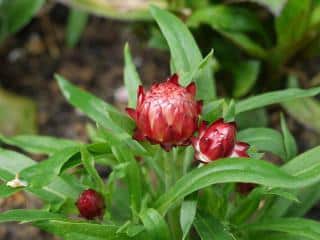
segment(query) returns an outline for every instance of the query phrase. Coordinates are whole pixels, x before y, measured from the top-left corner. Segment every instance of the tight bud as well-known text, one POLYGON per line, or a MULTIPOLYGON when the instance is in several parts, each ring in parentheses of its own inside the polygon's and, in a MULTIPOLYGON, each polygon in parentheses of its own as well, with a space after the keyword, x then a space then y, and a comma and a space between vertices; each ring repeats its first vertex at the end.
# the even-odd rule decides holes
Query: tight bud
POLYGON ((76 205, 79 211, 81 216, 87 219, 101 218, 104 215, 105 207, 103 196, 99 193, 92 189, 88 189, 88 190, 83 191, 79 197, 79 198, 76 203, 76 205))
POLYGON ((195 151, 195 158, 200 161, 204 163, 208 163, 215 160, 222 158, 229 157, 248 157, 247 151, 250 146, 246 143, 240 142, 236 142, 236 126, 234 122, 225 122, 222 118, 212 123, 209 127, 203 122, 200 128, 198 137, 194 138, 192 140, 195 151))

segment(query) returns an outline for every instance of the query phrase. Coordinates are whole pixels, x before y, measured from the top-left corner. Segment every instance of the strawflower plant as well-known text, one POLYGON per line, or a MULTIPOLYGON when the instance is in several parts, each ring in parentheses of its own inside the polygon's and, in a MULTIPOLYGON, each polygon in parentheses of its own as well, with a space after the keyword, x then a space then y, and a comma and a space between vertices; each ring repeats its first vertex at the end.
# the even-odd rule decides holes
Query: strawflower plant
POLYGON ((181 21, 171 14, 156 7, 150 7, 151 14, 157 22, 170 48, 172 75, 162 82, 153 84, 150 89, 144 89, 134 65, 127 45, 124 52, 125 57, 124 80, 129 95, 127 113, 122 113, 111 105, 71 84, 60 75, 55 76, 63 94, 70 103, 94 121, 97 125, 88 127, 91 143, 80 143, 75 141, 44 136, 29 136, 1 137, 2 142, 33 154, 46 154, 48 158, 38 163, 26 155, 6 149, 0 150, 0 197, 5 198, 19 191, 26 191, 43 200, 43 209, 16 209, 0 213, 0 222, 26 222, 68 240, 137 239, 167 240, 190 239, 242 239, 276 240, 303 239, 320 240, 320 222, 302 218, 320 197, 319 187, 320 177, 320 148, 317 147, 297 156, 297 147, 282 115, 281 120, 281 132, 267 128, 255 128, 239 129, 234 118, 239 114, 270 105, 320 94, 320 88, 304 90, 295 88, 262 94, 239 101, 218 99, 215 95, 211 61, 212 51, 204 59, 191 34, 181 21), (263 152, 268 152, 282 160, 280 165, 269 163, 263 152), (102 178, 97 170, 97 165, 111 170, 107 178, 102 178))

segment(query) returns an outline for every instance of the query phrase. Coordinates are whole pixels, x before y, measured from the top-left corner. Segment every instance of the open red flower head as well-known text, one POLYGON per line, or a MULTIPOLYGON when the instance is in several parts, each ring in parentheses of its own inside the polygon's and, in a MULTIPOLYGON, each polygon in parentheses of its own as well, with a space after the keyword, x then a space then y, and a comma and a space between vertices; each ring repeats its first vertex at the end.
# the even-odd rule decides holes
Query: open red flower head
POLYGON ((87 219, 101 218, 103 215, 105 210, 105 206, 103 196, 99 193, 92 189, 88 189, 88 190, 83 191, 79 197, 76 203, 76 205, 79 211, 81 216, 87 219))
POLYGON ((193 138, 193 144, 195 151, 195 158, 200 161, 204 163, 208 163, 217 159, 227 157, 248 157, 247 152, 246 152, 249 146, 248 144, 240 142, 236 142, 236 124, 233 122, 226 122, 222 119, 218 119, 217 121, 213 122, 210 126, 206 126, 205 122, 202 123, 200 128, 198 137, 193 138))
POLYGON ((160 144, 164 149, 169 150, 174 146, 190 144, 190 139, 197 129, 199 113, 200 115, 203 102, 195 100, 196 88, 194 82, 185 87, 180 86, 178 82, 178 75, 174 74, 165 82, 158 84, 153 84, 150 90, 145 92, 142 86, 139 87, 138 92, 138 99, 136 109, 127 108, 126 111, 136 123, 136 132, 134 138, 141 141, 148 140, 154 144, 160 144))

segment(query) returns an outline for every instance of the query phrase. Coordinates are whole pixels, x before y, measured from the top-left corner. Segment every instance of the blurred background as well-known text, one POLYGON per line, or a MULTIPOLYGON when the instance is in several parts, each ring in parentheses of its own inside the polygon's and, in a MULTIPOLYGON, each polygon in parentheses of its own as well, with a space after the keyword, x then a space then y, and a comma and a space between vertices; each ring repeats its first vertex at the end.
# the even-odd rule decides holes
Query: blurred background
MULTIPOLYGON (((149 3, 171 10, 190 27, 205 56, 214 47, 214 56, 212 60, 218 96, 237 99, 263 92, 298 86, 304 88, 320 85, 320 1, 282 0, 225 0, 84 0, 0 0, 0 135, 34 134, 49 135, 87 141, 87 126, 88 120, 68 104, 63 98, 53 77, 54 73, 59 73, 80 87, 121 108, 125 107, 127 97, 123 87, 123 51, 125 43, 129 43, 136 66, 145 85, 166 79, 170 72, 168 48, 157 27, 148 14, 149 3)), ((240 128, 269 126, 279 129, 279 121, 280 112, 284 112, 290 128, 297 140, 300 152, 320 144, 320 106, 317 98, 309 98, 253 112, 240 117, 237 121, 240 128)), ((27 225, 0 224, 0 239, 8 240, 19 239, 54 239, 54 238, 27 225)), ((0 211, 15 208, 34 208, 42 204, 26 193, 18 193, 8 199, 0 199, 0 211)), ((309 217, 320 219, 320 205, 308 212, 309 217)))

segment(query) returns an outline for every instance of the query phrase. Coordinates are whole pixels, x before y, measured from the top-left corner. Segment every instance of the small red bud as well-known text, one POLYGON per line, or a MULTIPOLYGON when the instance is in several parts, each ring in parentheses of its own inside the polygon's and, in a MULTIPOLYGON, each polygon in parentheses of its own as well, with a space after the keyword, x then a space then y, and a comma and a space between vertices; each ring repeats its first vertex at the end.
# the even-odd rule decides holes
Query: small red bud
POLYGON ((79 211, 81 216, 87 219, 101 218, 102 217, 104 213, 105 207, 103 196, 99 193, 92 189, 88 189, 88 190, 83 191, 79 197, 79 198, 76 203, 76 205, 79 211))
POLYGON ((252 183, 237 183, 236 188, 237 192, 238 192, 243 195, 248 195, 256 186, 256 184, 252 183))
POLYGON ((160 144, 164 149, 168 151, 174 146, 190 144, 190 139, 197 129, 199 115, 202 107, 202 101, 195 101, 196 87, 194 83, 189 84, 186 88, 179 85, 178 80, 178 75, 174 74, 165 82, 158 84, 153 84, 150 90, 145 92, 141 85, 138 89, 138 97, 136 109, 127 108, 126 110, 128 114, 136 123, 137 128, 134 137, 135 139, 140 141, 147 140, 154 144, 160 144))
POLYGON ((219 119, 207 127, 205 123, 201 124, 198 137, 194 138, 192 141, 195 151, 195 158, 200 161, 204 163, 208 163, 215 160, 222 158, 229 157, 250 157, 247 153, 249 146, 247 143, 240 142, 236 142, 236 124, 233 122, 226 122, 225 123, 223 119, 219 119))

